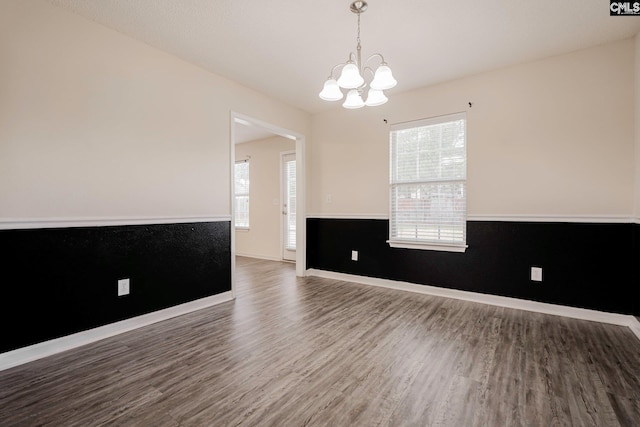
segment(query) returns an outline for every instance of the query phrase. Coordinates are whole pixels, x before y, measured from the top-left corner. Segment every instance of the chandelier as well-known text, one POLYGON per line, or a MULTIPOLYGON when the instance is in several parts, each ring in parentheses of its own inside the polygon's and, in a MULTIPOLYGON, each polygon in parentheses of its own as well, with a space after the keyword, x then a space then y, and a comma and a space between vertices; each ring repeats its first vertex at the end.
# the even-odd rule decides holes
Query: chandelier
POLYGON ((383 91, 394 87, 397 83, 382 55, 378 53, 373 54, 363 63, 361 59, 360 26, 360 15, 368 8, 367 1, 354 1, 350 6, 350 10, 357 15, 357 44, 356 53, 350 52, 348 61, 334 66, 319 95, 321 99, 328 101, 338 101, 344 97, 342 89, 347 90, 347 95, 343 104, 343 108, 356 109, 365 106, 376 106, 385 104, 388 100, 383 91), (380 62, 375 72, 366 64, 374 58, 378 58, 380 62), (336 80, 333 73, 342 66, 340 77, 336 80), (366 100, 364 102, 362 96, 368 85, 366 100), (372 79, 368 84, 366 79, 372 79))

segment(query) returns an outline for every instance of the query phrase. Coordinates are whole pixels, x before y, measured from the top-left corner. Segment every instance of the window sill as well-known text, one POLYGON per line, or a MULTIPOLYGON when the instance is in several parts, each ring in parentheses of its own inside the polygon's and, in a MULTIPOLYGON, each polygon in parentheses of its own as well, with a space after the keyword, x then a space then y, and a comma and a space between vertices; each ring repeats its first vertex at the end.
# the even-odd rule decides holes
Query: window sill
POLYGON ((426 250, 453 252, 464 253, 469 245, 463 244, 446 244, 424 243, 417 243, 402 241, 387 241, 390 247, 395 248, 426 250))
POLYGON ((250 228, 248 227, 237 227, 236 225, 235 230, 236 231, 241 231, 246 232, 250 231, 250 228))

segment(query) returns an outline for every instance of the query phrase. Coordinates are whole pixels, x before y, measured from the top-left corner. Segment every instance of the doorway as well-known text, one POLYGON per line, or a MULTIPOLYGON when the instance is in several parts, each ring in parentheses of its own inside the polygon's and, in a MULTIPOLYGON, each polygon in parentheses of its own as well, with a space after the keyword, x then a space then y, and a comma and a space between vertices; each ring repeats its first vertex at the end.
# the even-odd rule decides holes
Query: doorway
MULTIPOLYGON (((293 251, 289 250, 287 255, 296 265, 296 275, 301 277, 305 275, 306 269, 306 241, 305 182, 305 136, 300 134, 232 111, 231 116, 230 160, 231 180, 231 198, 230 202, 231 210, 231 231, 232 292, 234 288, 235 257, 236 253, 235 218, 235 195, 234 170, 236 162, 236 156, 235 144, 248 133, 276 136, 287 138, 295 142, 295 187, 287 204, 289 209, 292 199, 295 204, 295 211, 293 215, 287 210, 288 231, 295 231, 287 237, 293 235, 295 243, 293 251)), ((284 226, 281 237, 283 248, 287 242, 284 235, 286 228, 284 226)))

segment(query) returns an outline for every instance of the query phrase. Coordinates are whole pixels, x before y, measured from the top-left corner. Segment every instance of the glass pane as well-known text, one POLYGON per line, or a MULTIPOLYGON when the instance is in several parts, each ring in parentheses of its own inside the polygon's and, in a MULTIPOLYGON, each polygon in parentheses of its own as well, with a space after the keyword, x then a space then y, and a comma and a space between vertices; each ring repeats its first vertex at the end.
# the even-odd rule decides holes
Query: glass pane
POLYGON ((235 227, 249 227, 249 196, 235 196, 235 227))
POLYGON ((249 162, 241 162, 235 163, 234 176, 235 194, 249 194, 249 162))
POLYGON ((464 179, 466 175, 465 120, 461 119, 448 122, 394 131, 391 134, 392 154, 392 182, 430 181, 448 179, 464 179))
POLYGON ((464 181, 440 184, 416 184, 394 185, 392 189, 392 213, 394 220, 392 224, 391 239, 433 241, 451 243, 464 243, 466 238, 466 198, 464 181))
POLYGON ((247 161, 236 162, 234 166, 234 180, 235 202, 235 227, 249 227, 249 187, 250 183, 249 178, 249 162, 247 161))

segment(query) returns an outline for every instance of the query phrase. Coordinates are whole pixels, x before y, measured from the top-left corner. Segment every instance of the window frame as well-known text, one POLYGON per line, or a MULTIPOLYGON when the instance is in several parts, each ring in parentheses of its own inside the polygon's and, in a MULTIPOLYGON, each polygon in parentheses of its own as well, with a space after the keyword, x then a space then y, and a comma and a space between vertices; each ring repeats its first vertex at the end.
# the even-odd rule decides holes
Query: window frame
POLYGON ((240 164, 246 164, 247 170, 247 177, 248 183, 247 188, 247 192, 238 192, 238 186, 234 184, 234 226, 236 230, 244 231, 248 231, 250 228, 250 166, 249 158, 245 160, 234 161, 234 180, 236 180, 236 167, 240 164), (238 197, 247 197, 247 209, 246 213, 247 217, 246 225, 238 225, 238 197))
POLYGON ((467 205, 468 201, 467 186, 468 142, 467 121, 466 112, 455 113, 391 125, 389 133, 389 223, 387 244, 393 248, 397 248, 454 252, 465 252, 468 246, 467 241, 467 205), (447 182, 462 183, 464 194, 464 216, 463 237, 461 242, 442 241, 426 239, 407 239, 393 238, 392 233, 394 228, 396 211, 394 211, 394 188, 404 185, 432 185, 447 182), (394 156, 394 144, 392 136, 395 131, 418 128, 455 121, 464 119, 464 177, 453 179, 440 178, 434 179, 423 179, 400 182, 394 178, 394 164, 397 160, 394 156))

